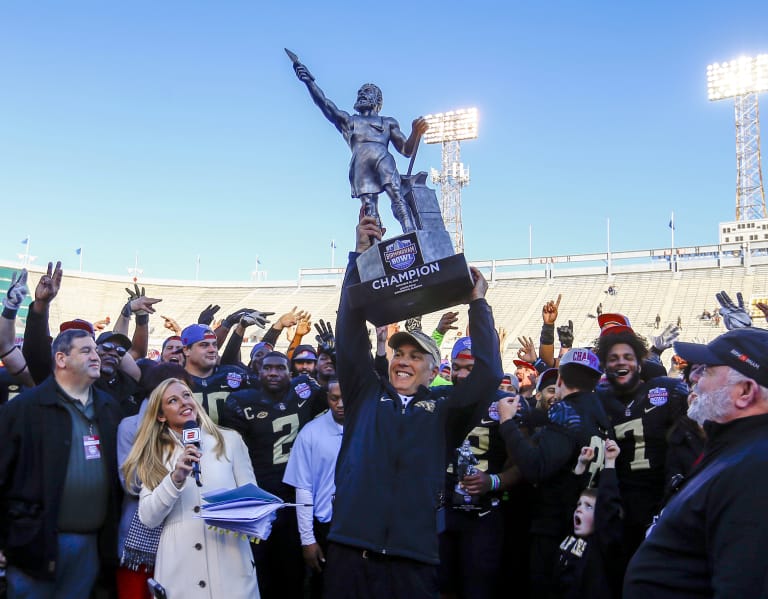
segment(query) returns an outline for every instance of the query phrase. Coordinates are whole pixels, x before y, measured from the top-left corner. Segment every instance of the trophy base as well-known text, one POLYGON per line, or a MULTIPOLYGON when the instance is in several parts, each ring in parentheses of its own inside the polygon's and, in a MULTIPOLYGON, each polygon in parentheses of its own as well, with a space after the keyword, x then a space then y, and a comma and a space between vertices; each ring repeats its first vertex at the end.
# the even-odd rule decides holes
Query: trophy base
POLYGON ((454 254, 449 235, 445 231, 437 232, 420 230, 381 242, 358 257, 357 264, 362 282, 348 287, 350 305, 356 309, 362 309, 366 320, 377 326, 398 322, 413 317, 427 314, 465 302, 473 286, 471 274, 463 254, 454 254))

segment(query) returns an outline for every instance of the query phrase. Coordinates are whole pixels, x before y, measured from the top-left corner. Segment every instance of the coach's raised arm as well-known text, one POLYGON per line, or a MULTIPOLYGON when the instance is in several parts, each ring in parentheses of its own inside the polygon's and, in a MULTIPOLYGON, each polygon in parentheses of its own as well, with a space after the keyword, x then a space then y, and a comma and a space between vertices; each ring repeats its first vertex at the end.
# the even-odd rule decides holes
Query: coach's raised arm
POLYGON ((366 324, 361 310, 350 307, 347 289, 359 280, 355 259, 383 234, 372 217, 361 217, 356 232, 356 252, 351 253, 337 318, 337 371, 345 401, 345 431, 336 471, 336 494, 326 576, 326 596, 339 597, 436 597, 437 536, 445 469, 445 420, 457 409, 491 396, 502 378, 501 358, 491 310, 484 298, 488 285, 481 273, 472 268, 474 286, 468 296, 470 331, 476 361, 472 373, 461 387, 428 387, 438 372, 440 353, 433 339, 419 330, 394 334, 388 341, 394 352, 388 371, 389 381, 380 378, 374 370, 366 324))

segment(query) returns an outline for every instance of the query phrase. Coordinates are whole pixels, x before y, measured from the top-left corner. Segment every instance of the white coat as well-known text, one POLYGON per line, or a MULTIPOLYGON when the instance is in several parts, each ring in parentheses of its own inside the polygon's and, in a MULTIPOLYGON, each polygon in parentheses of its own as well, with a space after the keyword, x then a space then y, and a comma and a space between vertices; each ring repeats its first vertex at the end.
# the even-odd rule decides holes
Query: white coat
MULTIPOLYGON (((201 487, 197 487, 193 476, 188 477, 181 489, 176 488, 168 474, 154 490, 142 489, 139 502, 139 518, 148 527, 163 525, 156 561, 154 578, 166 588, 169 598, 174 599, 260 598, 250 543, 233 534, 222 534, 217 530, 210 530, 204 520, 198 518, 202 494, 216 490, 229 489, 256 482, 247 448, 238 433, 220 428, 225 442, 225 454, 218 460, 214 451, 215 439, 203 430, 201 436, 201 487)), ((168 468, 172 471, 183 447, 180 441, 167 463, 168 468)))

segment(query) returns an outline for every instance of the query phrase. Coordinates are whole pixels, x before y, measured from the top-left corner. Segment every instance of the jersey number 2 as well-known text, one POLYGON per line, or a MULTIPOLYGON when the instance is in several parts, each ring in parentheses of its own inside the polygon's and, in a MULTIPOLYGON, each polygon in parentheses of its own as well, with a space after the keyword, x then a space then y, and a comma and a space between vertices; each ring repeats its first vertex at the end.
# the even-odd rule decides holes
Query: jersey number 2
POLYGON ((273 432, 278 433, 284 433, 275 440, 273 448, 273 464, 278 464, 287 463, 291 448, 296 438, 299 428, 299 419, 297 414, 291 414, 277 418, 273 422, 273 432))

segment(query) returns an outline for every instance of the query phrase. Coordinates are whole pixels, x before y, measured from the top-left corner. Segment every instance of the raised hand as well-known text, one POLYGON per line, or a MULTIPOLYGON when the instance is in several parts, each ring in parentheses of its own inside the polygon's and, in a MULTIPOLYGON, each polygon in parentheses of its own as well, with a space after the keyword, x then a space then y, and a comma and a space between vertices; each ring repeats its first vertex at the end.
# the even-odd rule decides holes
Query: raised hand
POLYGON ((405 327, 406 331, 411 332, 415 330, 422 330, 422 316, 417 316, 407 319, 405 322, 405 327))
POLYGON ((738 305, 736 305, 725 291, 721 291, 720 293, 716 293, 716 300, 721 304, 720 313, 723 318, 723 322, 728 330, 749 327, 752 325, 752 319, 745 307, 742 292, 737 292, 738 305))
POLYGON ((665 350, 671 347, 680 334, 680 328, 676 325, 669 323, 659 336, 650 336, 651 345, 656 351, 656 353, 660 354, 665 350))
POLYGON ((566 348, 570 348, 573 346, 574 336, 573 324, 572 320, 568 320, 568 325, 564 325, 557 328, 557 332, 561 347, 566 348))
MULTIPOLYGON (((332 354, 335 350, 335 338, 332 326, 330 321, 326 323, 322 318, 319 322, 315 324, 315 328, 318 333, 315 337, 319 347, 326 353, 332 354)), ((386 334, 386 327, 376 327, 377 338, 380 339, 380 331, 383 330, 385 336, 386 334)), ((386 337, 384 337, 384 341, 386 342, 386 337)))
POLYGON ((501 326, 497 328, 497 332, 499 340, 500 353, 503 354, 506 346, 506 341, 508 336, 508 332, 505 327, 501 326))
POLYGON ((297 322, 295 334, 299 335, 301 338, 311 331, 311 314, 307 313, 307 314, 301 317, 297 322))
POLYGON ((758 302, 756 305, 757 308, 760 309, 766 319, 767 321, 768 319, 768 304, 766 304, 762 302, 758 302))
POLYGON ((574 474, 579 475, 583 474, 587 469, 595 456, 595 452, 594 448, 587 446, 582 447, 579 455, 577 459, 577 463, 574 469, 574 474))
POLYGON ((559 307, 562 295, 563 294, 559 294, 556 301, 550 301, 545 304, 542 309, 542 317, 544 324, 550 325, 554 325, 557 319, 559 307))
POLYGON ((453 326, 458 320, 458 312, 452 311, 448 311, 442 315, 438 323, 436 328, 440 333, 444 335, 450 330, 455 330, 459 327, 453 326))
POLYGON ((135 299, 130 302, 130 308, 133 313, 137 314, 137 316, 150 314, 156 312, 154 304, 161 302, 163 299, 142 296, 135 299))
POLYGON ((516 396, 508 396, 500 398, 497 404, 501 423, 511 419, 515 416, 520 409, 520 398, 516 396))
POLYGON ((164 327, 172 331, 177 335, 180 335, 182 331, 181 327, 175 319, 162 315, 160 316, 164 321, 164 327))
POLYGON ((595 451, 593 447, 589 446, 584 446, 586 447, 582 447, 579 455, 578 460, 580 464, 587 465, 594 459, 595 455, 595 451))
POLYGON ((537 356, 532 338, 522 336, 524 337, 518 337, 518 341, 522 347, 518 351, 518 358, 526 361, 532 364, 536 362, 537 356))
POLYGON ((356 228, 356 252, 361 253, 370 248, 376 241, 380 241, 386 229, 381 228, 377 222, 376 218, 369 216, 364 216, 363 208, 361 206, 360 216, 360 220, 356 228))
POLYGON ((104 317, 106 318, 93 322, 93 326, 95 330, 100 331, 105 330, 106 326, 110 324, 111 320, 109 316, 104 317))
POLYGON ((297 306, 294 306, 290 311, 284 314, 279 317, 277 322, 274 326, 278 329, 286 329, 293 326, 297 324, 298 319, 303 312, 297 313, 297 306))
POLYGON ((198 324, 209 325, 213 322, 214 316, 220 309, 220 306, 218 305, 209 304, 206 308, 202 310, 198 318, 198 324))
POLYGON ((27 285, 28 272, 25 268, 18 272, 13 272, 10 286, 7 291, 6 296, 3 300, 3 306, 7 309, 16 312, 19 308, 29 293, 27 285))
POLYGON ((470 295, 468 303, 477 299, 484 298, 488 288, 488 283, 481 271, 474 267, 470 266, 470 271, 473 279, 474 285, 470 295))
POLYGON ((267 317, 273 315, 275 312, 262 312, 257 310, 253 310, 243 315, 238 323, 244 328, 255 325, 263 329, 268 322, 267 317))
POLYGON ((144 287, 140 288, 135 282, 134 284, 134 290, 131 290, 129 287, 125 289, 129 296, 129 302, 139 298, 146 295, 144 287))
POLYGON ((242 308, 229 315, 223 320, 222 324, 227 328, 231 328, 240 322, 243 316, 249 313, 254 311, 254 309, 246 308, 242 308))
POLYGON ((57 261, 54 268, 52 261, 48 263, 46 274, 41 277, 35 290, 35 302, 42 302, 49 303, 55 298, 59 291, 61 283, 63 272, 61 268, 61 262, 57 261))

